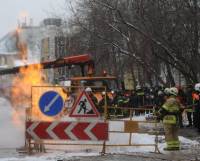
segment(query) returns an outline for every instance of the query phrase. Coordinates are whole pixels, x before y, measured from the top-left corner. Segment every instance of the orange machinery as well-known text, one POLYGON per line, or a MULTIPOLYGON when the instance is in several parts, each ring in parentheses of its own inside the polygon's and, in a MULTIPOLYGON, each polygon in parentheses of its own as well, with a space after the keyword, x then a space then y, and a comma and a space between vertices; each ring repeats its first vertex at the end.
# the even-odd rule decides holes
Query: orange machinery
MULTIPOLYGON (((43 69, 47 69, 54 68, 62 67, 66 66, 77 65, 81 67, 82 75, 82 76, 86 75, 84 73, 84 68, 87 64, 88 68, 89 75, 94 73, 94 63, 90 55, 86 54, 83 55, 71 56, 57 59, 52 61, 48 61, 42 62, 40 64, 42 65, 43 69)), ((22 66, 17 66, 12 68, 0 70, 0 75, 14 74, 18 73, 21 67, 23 67, 25 68, 29 66, 35 66, 39 64, 38 62, 38 64, 30 64, 22 66)))
MULTIPOLYGON (((88 82, 84 85, 92 86, 95 86, 96 84, 91 82, 99 81, 100 82, 104 82, 103 85, 105 85, 105 81, 116 80, 116 77, 110 76, 104 73, 102 76, 94 76, 95 71, 94 68, 94 62, 89 54, 85 54, 81 55, 77 55, 65 57, 50 61, 41 62, 40 65, 42 65, 43 70, 44 69, 57 68, 66 66, 70 66, 69 67, 73 65, 79 66, 81 69, 81 76, 77 77, 74 77, 67 79, 70 80, 76 85, 80 85, 80 82, 83 81, 88 82), (87 68, 87 69, 85 68, 86 66, 87 68), (86 71, 87 73, 84 72, 86 71)), ((37 64, 30 64, 22 66, 19 66, 7 69, 0 70, 0 75, 16 74, 19 73, 20 68, 25 68, 31 66, 35 66, 39 65, 39 63, 37 64)))

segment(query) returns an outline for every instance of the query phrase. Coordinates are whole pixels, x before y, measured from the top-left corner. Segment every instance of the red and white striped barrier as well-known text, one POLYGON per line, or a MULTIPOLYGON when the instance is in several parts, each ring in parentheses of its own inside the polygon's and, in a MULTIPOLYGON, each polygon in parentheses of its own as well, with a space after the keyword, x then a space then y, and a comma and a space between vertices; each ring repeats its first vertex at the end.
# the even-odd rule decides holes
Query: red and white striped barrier
POLYGON ((108 140, 108 123, 102 122, 26 122, 26 137, 30 139, 39 140, 45 139, 56 140, 76 140, 76 141, 80 140, 97 141, 101 141, 108 140))

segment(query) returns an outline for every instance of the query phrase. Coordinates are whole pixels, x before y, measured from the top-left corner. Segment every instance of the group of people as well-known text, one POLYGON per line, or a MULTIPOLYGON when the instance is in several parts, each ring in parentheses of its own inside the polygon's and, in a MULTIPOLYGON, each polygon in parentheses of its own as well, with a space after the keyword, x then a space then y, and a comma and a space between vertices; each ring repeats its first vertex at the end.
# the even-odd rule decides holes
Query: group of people
MULTIPOLYGON (((188 123, 187 127, 195 127, 200 133, 200 83, 198 83, 194 86, 190 85, 183 88, 172 87, 170 88, 145 89, 143 89, 138 87, 135 91, 128 92, 124 91, 111 91, 111 96, 104 92, 102 92, 102 98, 98 101, 93 94, 91 96, 92 100, 96 102, 95 103, 101 112, 102 108, 100 108, 104 105, 106 97, 108 107, 109 106, 124 107, 135 107, 133 108, 141 107, 149 105, 156 107, 155 115, 158 120, 162 120, 164 126, 165 136, 167 146, 164 150, 176 150, 180 149, 180 143, 178 137, 178 131, 179 127, 183 127, 182 114, 184 110, 187 114, 188 123)), ((90 94, 92 92, 90 89, 90 94)))
MULTIPOLYGON (((137 87, 136 90, 132 91, 111 91, 110 95, 106 94, 107 105, 109 106, 122 107, 126 108, 127 107, 131 108, 131 107, 135 108, 144 107, 154 107, 158 110, 165 102, 171 88, 155 87, 157 88, 145 88, 137 87)), ((177 89, 177 94, 176 99, 179 101, 181 106, 178 118, 179 120, 179 127, 181 128, 185 126, 190 127, 195 127, 200 126, 200 121, 198 116, 200 112, 200 107, 198 107, 198 105, 200 89, 198 89, 198 85, 200 86, 200 84, 197 84, 196 83, 195 87, 191 85, 183 87, 173 87, 177 89), (188 123, 187 125, 183 125, 183 121, 182 116, 183 112, 185 112, 187 117, 188 123)), ((95 101, 97 106, 97 104, 101 107, 104 105, 105 93, 106 92, 102 92, 102 99, 98 101, 97 98, 95 101)), ((200 127, 199 127, 199 131, 200 131, 200 127)))
MULTIPOLYGON (((91 93, 93 93, 91 88, 86 88, 86 91, 89 92, 91 97, 92 97, 94 103, 98 108, 100 113, 103 111, 102 106, 103 108, 105 101, 105 97, 108 106, 122 107, 126 108, 127 107, 131 107, 135 108, 140 107, 154 107, 158 109, 163 105, 166 99, 167 93, 168 93, 170 88, 157 87, 153 88, 142 88, 138 86, 137 85, 136 90, 132 91, 126 91, 114 90, 110 92, 110 94, 103 92, 102 93, 101 99, 96 98, 94 94, 91 93)), ((190 127, 196 127, 200 126, 199 124, 198 115, 200 112, 197 103, 199 99, 199 95, 198 97, 199 92, 197 86, 200 84, 196 84, 194 89, 194 87, 190 85, 180 88, 181 87, 176 88, 178 92, 177 97, 181 105, 181 107, 179 115, 179 125, 181 128, 184 127, 182 119, 182 115, 183 111, 187 114, 188 125, 185 126, 190 127)))

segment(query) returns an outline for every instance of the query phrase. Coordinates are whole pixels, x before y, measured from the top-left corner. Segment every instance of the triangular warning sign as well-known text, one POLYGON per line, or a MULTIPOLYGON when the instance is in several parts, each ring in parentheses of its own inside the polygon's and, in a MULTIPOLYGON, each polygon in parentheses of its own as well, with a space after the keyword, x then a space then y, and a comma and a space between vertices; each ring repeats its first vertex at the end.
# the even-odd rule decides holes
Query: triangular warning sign
POLYGON ((79 95, 79 96, 72 108, 72 109, 69 115, 71 117, 99 117, 100 115, 95 106, 89 95, 84 91, 79 95))

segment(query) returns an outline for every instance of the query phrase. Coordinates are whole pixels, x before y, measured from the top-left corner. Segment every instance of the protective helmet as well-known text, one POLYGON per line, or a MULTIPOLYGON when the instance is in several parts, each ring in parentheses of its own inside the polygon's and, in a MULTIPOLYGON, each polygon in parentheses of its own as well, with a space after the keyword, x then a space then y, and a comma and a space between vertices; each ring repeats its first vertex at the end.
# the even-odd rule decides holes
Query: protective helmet
POLYGON ((141 88, 140 84, 139 86, 138 84, 136 87, 136 90, 140 90, 141 88))
POLYGON ((163 95, 163 91, 159 90, 158 92, 158 96, 159 96, 163 95))
POLYGON ((113 90, 112 89, 111 94, 114 94, 116 92, 113 90))
POLYGON ((196 83, 198 84, 195 84, 195 91, 196 91, 200 92, 200 83, 196 83))
POLYGON ((107 93, 104 91, 103 90, 102 95, 105 95, 107 93))
POLYGON ((177 96, 178 94, 178 89, 175 87, 171 87, 169 91, 169 94, 172 95, 177 96))
POLYGON ((92 92, 92 89, 89 87, 88 86, 85 90, 85 92, 92 92))
POLYGON ((164 92, 166 95, 170 94, 170 88, 166 88, 165 87, 164 92))

